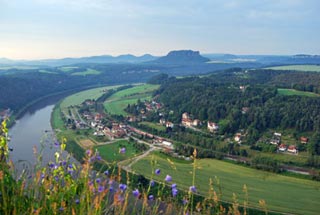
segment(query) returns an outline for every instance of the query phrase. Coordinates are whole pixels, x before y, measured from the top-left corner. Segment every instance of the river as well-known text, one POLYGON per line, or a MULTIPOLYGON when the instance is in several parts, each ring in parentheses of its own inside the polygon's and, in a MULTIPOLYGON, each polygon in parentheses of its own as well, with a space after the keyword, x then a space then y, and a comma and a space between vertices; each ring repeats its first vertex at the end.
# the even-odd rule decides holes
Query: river
MULTIPOLYGON (((41 101, 29 107, 23 115, 23 116, 18 119, 14 125, 14 126, 9 129, 9 135, 11 139, 9 143, 9 147, 12 147, 13 151, 10 154, 10 159, 14 163, 16 170, 20 172, 23 168, 26 171, 31 171, 37 160, 34 154, 34 149, 35 147, 39 153, 43 149, 42 153, 43 158, 42 165, 47 164, 49 161, 54 160, 54 153, 60 149, 54 145, 54 138, 55 136, 52 130, 50 120, 52 111, 55 104, 65 95, 59 95, 61 96, 52 97, 41 101)), ((63 156, 67 155, 66 151, 63 156)))

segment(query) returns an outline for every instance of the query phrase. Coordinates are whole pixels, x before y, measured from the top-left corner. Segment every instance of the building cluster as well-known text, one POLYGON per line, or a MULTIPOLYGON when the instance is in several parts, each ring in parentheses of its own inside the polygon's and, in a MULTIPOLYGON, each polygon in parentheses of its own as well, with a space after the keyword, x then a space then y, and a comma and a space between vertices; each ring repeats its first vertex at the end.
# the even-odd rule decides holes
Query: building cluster
POLYGON ((182 115, 181 125, 185 126, 186 127, 196 127, 200 125, 201 125, 201 121, 198 119, 192 119, 192 117, 188 114, 190 113, 184 112, 182 115))
POLYGON ((154 101, 148 102, 150 101, 145 101, 144 105, 145 105, 147 113, 148 112, 153 111, 157 111, 163 107, 163 106, 162 104, 157 102, 153 100, 154 101))
MULTIPOLYGON (((279 152, 289 152, 295 154, 299 153, 297 148, 296 145, 288 145, 284 143, 281 142, 281 138, 282 134, 280 133, 275 132, 273 135, 273 136, 270 141, 270 144, 276 145, 278 149, 279 152)), ((307 137, 300 137, 300 143, 303 144, 307 144, 309 140, 307 137)))

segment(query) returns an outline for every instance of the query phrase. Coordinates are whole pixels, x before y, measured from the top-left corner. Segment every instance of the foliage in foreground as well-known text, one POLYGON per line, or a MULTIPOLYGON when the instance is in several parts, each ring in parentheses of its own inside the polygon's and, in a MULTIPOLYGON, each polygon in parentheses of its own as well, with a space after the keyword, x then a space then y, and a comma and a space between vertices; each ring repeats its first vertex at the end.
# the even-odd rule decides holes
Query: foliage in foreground
MULTIPOLYGON (((13 163, 8 161, 8 157, 9 151, 7 143, 7 137, 8 131, 6 127, 6 121, 1 124, 0 135, 0 214, 8 215, 15 214, 44 214, 48 215, 53 214, 123 214, 247 214, 248 200, 247 188, 244 185, 244 192, 247 197, 243 204, 239 203, 236 196, 234 196, 234 201, 227 205, 220 202, 221 194, 213 189, 213 181, 210 179, 209 193, 211 194, 206 198, 199 198, 196 194, 198 189, 194 186, 196 174, 196 161, 197 151, 193 152, 193 183, 186 192, 180 191, 170 175, 167 175, 162 182, 156 182, 152 179, 154 175, 159 175, 162 170, 158 169, 153 169, 151 180, 144 184, 131 184, 129 173, 127 173, 125 183, 121 174, 121 170, 115 171, 116 167, 101 171, 94 170, 94 164, 99 163, 101 159, 99 153, 92 150, 87 150, 85 161, 82 165, 71 162, 70 157, 62 157, 62 151, 66 148, 65 138, 60 143, 56 140, 55 145, 58 149, 55 155, 55 161, 49 163, 45 166, 41 166, 42 158, 42 154, 33 149, 38 161, 34 168, 32 175, 28 175, 22 171, 20 175, 15 175, 13 163)), ((267 214, 265 201, 260 201, 263 211, 267 214)), ((126 148, 121 148, 118 153, 126 153, 126 148)), ((154 165, 156 161, 152 161, 154 165)))

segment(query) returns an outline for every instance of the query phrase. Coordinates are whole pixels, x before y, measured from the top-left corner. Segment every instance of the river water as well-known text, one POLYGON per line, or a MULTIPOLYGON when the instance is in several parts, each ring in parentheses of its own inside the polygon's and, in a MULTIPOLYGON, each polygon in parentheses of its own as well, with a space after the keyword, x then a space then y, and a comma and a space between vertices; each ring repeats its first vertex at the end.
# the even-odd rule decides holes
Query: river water
MULTIPOLYGON (((54 145, 55 137, 50 122, 51 114, 53 110, 54 106, 60 99, 65 96, 61 95, 57 97, 52 97, 41 101, 29 107, 22 117, 19 118, 14 125, 14 126, 9 129, 9 135, 11 139, 8 146, 13 148, 13 150, 10 154, 10 159, 14 163, 15 167, 18 172, 24 170, 27 172, 32 170, 34 166, 37 162, 37 159, 34 153, 34 148, 37 148, 38 155, 41 151, 42 157, 42 165, 46 164, 50 161, 54 161, 54 153, 60 149, 54 145)), ((62 154, 65 156, 68 154, 66 152, 62 154)))

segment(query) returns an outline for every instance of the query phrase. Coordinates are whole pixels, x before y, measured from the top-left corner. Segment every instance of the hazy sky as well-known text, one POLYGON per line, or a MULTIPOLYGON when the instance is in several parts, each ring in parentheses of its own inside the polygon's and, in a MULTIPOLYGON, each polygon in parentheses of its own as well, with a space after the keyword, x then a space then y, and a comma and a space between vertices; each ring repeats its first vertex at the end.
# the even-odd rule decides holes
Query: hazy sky
POLYGON ((168 51, 176 49, 189 49, 198 50, 203 53, 267 54, 295 54, 299 53, 320 54, 320 0, 315 0, 0 0, 0 57, 20 59, 55 58, 84 56, 108 54, 114 55, 130 53, 138 55, 146 53, 157 55, 165 55, 168 51))

